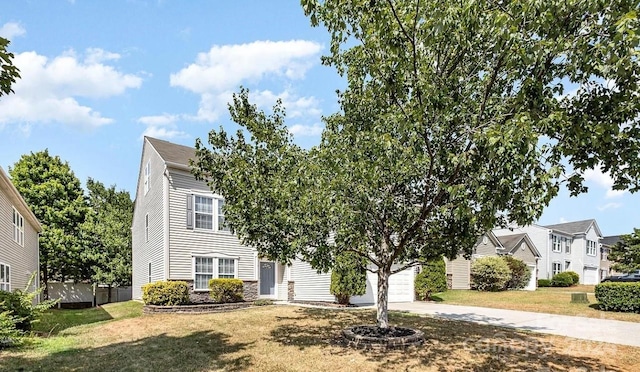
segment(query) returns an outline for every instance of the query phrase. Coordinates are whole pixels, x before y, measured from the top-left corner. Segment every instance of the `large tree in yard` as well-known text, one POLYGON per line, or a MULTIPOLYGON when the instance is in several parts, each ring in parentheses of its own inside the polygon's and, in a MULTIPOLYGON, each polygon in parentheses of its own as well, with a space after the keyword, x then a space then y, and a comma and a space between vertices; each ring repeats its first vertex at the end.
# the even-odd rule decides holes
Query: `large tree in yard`
POLYGON ((225 217, 243 241, 256 247, 261 255, 287 262, 298 256, 320 270, 329 270, 338 254, 349 250, 366 259, 378 278, 377 325, 388 328, 387 303, 389 276, 401 270, 443 256, 453 259, 461 252, 468 256, 478 236, 496 226, 512 222, 524 225, 536 220, 564 183, 574 195, 584 191, 582 172, 596 167, 612 176, 615 189, 638 190, 640 140, 639 43, 638 1, 532 1, 324 0, 302 0, 302 4, 313 25, 324 25, 331 35, 330 52, 322 62, 335 67, 347 82, 347 88, 339 93, 340 111, 326 118, 321 144, 305 151, 295 145, 284 124, 284 110, 279 103, 269 115, 250 104, 246 90, 235 96, 230 109, 234 121, 244 128, 231 137, 223 129, 209 133, 210 150, 198 141, 194 173, 226 198, 225 217))
POLYGON ((640 270, 640 229, 634 229, 633 234, 622 235, 620 240, 616 245, 612 247, 608 257, 609 260, 613 262, 612 268, 619 272, 628 273, 633 271, 640 270))
POLYGON ((68 163, 64 162, 57 156, 51 156, 46 150, 22 156, 9 171, 12 181, 44 228, 40 235, 39 247, 40 251, 40 276, 44 289, 45 298, 48 298, 48 281, 85 280, 90 279, 90 268, 84 264, 84 246, 80 236, 81 227, 85 220, 88 209, 80 182, 69 167, 68 163))
POLYGON ((7 39, 0 37, 0 96, 13 93, 12 85, 16 83, 16 79, 20 77, 18 68, 13 64, 14 54, 6 50, 11 42, 7 39))

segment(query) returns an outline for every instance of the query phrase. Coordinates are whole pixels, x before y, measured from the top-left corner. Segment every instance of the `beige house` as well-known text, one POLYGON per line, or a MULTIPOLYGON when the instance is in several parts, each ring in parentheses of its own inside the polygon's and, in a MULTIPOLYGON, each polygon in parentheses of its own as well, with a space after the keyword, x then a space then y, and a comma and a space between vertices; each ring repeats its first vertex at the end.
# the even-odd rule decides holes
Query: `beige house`
POLYGON ((489 232, 476 241, 471 259, 465 259, 462 255, 452 261, 446 260, 446 269, 449 286, 452 289, 470 289, 471 280, 470 276, 471 268, 471 262, 475 259, 486 256, 509 255, 520 259, 526 263, 531 271, 531 278, 528 285, 523 289, 528 290, 535 290, 537 286, 537 265, 541 255, 536 247, 527 234, 523 233, 507 235, 498 237, 493 232, 489 232))
MULTIPOLYGON (((39 233, 43 230, 38 221, 4 170, 0 166, 0 290, 10 291, 25 288, 32 274, 39 272, 39 233)), ((32 285, 39 286, 37 278, 32 285)))

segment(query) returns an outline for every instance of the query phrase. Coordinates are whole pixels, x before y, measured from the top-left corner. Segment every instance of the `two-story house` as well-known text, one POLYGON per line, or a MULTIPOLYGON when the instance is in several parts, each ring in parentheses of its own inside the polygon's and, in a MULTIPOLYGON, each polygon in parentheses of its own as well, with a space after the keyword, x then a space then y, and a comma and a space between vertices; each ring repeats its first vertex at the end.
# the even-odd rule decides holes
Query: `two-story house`
POLYGON ((600 280, 600 241, 602 235, 595 219, 586 220, 543 226, 533 224, 527 226, 493 230, 498 237, 515 233, 527 233, 542 255, 539 264, 539 279, 551 279, 553 275, 566 271, 573 271, 580 274, 580 284, 597 284, 600 280))
POLYGON ((615 235, 613 236, 607 236, 602 238, 601 243, 601 247, 600 254, 601 252, 600 267, 600 280, 601 280, 609 276, 621 275, 622 273, 616 271, 611 268, 612 265, 608 258, 608 256, 613 246, 622 240, 620 235, 615 235))
POLYGON ((538 264, 541 254, 526 233, 498 236, 490 231, 478 239, 473 249, 473 253, 470 259, 465 259, 462 255, 451 261, 445 259, 448 285, 452 289, 470 289, 471 285, 471 262, 475 259, 486 256, 509 255, 522 260, 526 263, 531 272, 531 278, 524 290, 535 290, 537 286, 537 270, 538 264))
MULTIPOLYGON (((264 298, 283 300, 318 301, 334 301, 334 296, 330 294, 330 274, 317 272, 307 263, 295 259, 290 265, 263 259, 254 248, 242 244, 225 223, 224 210, 224 197, 212 192, 205 182, 196 180, 190 171, 189 160, 195 157, 194 148, 152 138, 144 137, 132 226, 133 299, 142 298, 142 284, 163 280, 184 280, 190 284, 192 302, 208 301, 208 280, 214 278, 237 278, 243 280, 245 300, 264 298)), ((413 270, 409 269, 392 276, 389 287, 389 302, 413 301, 413 270)), ((367 294, 351 299, 355 303, 371 303, 375 301, 375 277, 368 275, 367 294)))
MULTIPOLYGON (((39 234, 42 230, 41 225, 7 175, 0 166, 0 290, 8 291, 25 288, 31 276, 39 271, 39 234)), ((38 276, 33 284, 37 289, 38 283, 38 276)))

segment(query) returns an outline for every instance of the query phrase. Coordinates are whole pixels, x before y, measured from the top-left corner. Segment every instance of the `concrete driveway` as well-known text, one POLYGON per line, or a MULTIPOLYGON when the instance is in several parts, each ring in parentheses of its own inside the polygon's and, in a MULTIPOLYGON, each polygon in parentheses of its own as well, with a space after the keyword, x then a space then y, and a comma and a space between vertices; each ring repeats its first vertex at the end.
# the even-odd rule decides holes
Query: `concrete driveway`
POLYGON ((628 322, 613 320, 559 315, 478 307, 450 305, 426 302, 415 302, 411 303, 389 303, 389 310, 404 311, 412 313, 429 315, 454 320, 467 321, 482 324, 526 330, 535 332, 566 336, 581 339, 619 344, 640 347, 640 323, 628 322))

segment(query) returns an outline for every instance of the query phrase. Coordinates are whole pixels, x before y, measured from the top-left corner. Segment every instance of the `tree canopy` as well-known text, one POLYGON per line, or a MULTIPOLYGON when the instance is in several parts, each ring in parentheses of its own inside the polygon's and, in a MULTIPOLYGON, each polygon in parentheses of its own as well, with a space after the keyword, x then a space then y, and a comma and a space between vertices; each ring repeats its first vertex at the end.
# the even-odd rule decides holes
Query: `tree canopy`
POLYGON ((321 144, 306 151, 295 145, 284 124, 284 109, 279 102, 269 115, 250 104, 247 90, 235 96, 230 108, 232 119, 251 135, 241 130, 231 137, 222 129, 209 133, 210 150, 198 140, 194 174, 227 198, 225 217, 243 241, 256 247, 261 254, 287 263, 298 256, 321 270, 330 269, 337 254, 346 250, 368 259, 370 269, 378 274, 378 326, 387 327, 388 275, 441 256, 470 255, 477 237, 496 226, 512 222, 524 225, 536 220, 564 183, 574 195, 586 191, 582 171, 598 167, 612 176, 615 189, 638 191, 640 132, 638 1, 521 1, 517 2, 397 0, 302 0, 302 6, 314 26, 324 25, 331 35, 330 52, 321 60, 346 78, 347 88, 339 94, 340 111, 326 118, 321 144))
POLYGON ((612 269, 613 269, 619 272, 627 273, 640 270, 640 229, 634 228, 633 233, 621 236, 621 240, 614 245, 609 252, 608 259, 613 262, 612 269))
POLYGON ((13 65, 14 54, 8 51, 8 48, 10 41, 4 38, 0 37, 0 96, 7 95, 14 92, 11 86, 16 83, 16 79, 20 78, 19 71, 17 67, 13 65))

